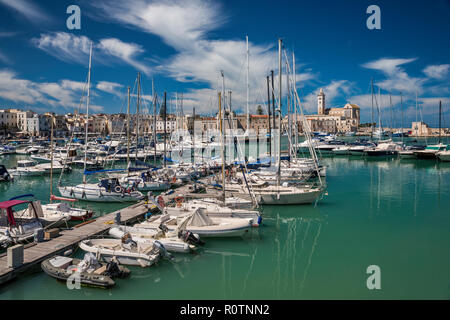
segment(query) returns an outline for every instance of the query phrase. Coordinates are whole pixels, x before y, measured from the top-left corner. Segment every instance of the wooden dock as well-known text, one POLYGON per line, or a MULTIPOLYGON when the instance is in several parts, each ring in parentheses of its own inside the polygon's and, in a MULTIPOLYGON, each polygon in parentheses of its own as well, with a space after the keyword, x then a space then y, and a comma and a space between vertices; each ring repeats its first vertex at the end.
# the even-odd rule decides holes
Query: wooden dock
POLYGON ((155 212, 157 209, 155 205, 140 202, 130 206, 97 218, 93 221, 72 229, 61 231, 59 236, 51 240, 24 246, 24 258, 23 265, 17 268, 10 268, 7 264, 7 255, 0 257, 0 285, 15 278, 20 274, 39 264, 44 260, 55 255, 62 254, 71 249, 75 249, 80 241, 87 239, 93 236, 105 233, 112 225, 117 212, 120 212, 122 224, 131 223, 149 212, 155 212))

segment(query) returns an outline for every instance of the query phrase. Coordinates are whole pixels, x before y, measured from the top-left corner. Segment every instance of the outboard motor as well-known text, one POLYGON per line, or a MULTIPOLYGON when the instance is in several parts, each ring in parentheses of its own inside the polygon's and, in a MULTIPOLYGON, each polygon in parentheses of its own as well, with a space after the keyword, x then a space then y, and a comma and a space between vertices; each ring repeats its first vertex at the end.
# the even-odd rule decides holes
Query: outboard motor
POLYGON ((117 263, 113 261, 107 262, 105 274, 106 275, 112 278, 118 277, 121 278, 124 276, 117 263))
POLYGON ((158 249, 160 257, 162 258, 166 258, 170 260, 173 260, 173 256, 169 253, 167 251, 163 244, 159 241, 155 240, 154 242, 154 246, 158 249))
POLYGON ((206 243, 200 239, 199 235, 198 235, 186 230, 181 230, 180 232, 179 230, 178 236, 179 238, 188 243, 194 245, 203 245, 206 243))
POLYGON ((162 223, 161 223, 158 228, 165 233, 167 233, 169 230, 167 226, 162 223))

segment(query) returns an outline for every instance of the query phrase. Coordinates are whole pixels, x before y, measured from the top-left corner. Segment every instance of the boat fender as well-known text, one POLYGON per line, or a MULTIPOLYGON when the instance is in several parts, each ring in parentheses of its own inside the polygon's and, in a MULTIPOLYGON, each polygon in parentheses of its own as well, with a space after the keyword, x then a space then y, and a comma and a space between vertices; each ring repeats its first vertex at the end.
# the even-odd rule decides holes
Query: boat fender
POLYGON ((83 189, 82 198, 86 198, 86 194, 84 190, 83 189))
POLYGON ((74 191, 72 187, 70 193, 70 196, 73 196, 74 195, 74 191))
POLYGON ((262 220, 262 216, 258 216, 257 225, 259 226, 261 224, 262 220))

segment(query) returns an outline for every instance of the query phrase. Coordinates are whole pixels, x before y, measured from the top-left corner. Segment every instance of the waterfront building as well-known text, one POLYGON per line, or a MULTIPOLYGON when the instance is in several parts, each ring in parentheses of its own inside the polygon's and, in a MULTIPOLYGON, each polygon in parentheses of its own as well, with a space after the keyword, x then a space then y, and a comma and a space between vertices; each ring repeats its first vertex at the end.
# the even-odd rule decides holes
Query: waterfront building
POLYGON ((317 102, 318 114, 306 115, 306 119, 312 131, 323 131, 333 133, 356 132, 358 129, 360 122, 360 109, 358 105, 349 103, 345 104, 345 106, 341 108, 326 108, 325 94, 322 88, 321 88, 317 97, 317 102))
POLYGON ((33 114, 32 117, 30 117, 26 118, 26 133, 27 133, 34 136, 38 136, 40 135, 39 116, 38 114, 33 114))
POLYGON ((431 128, 425 123, 421 121, 422 122, 412 122, 411 130, 413 136, 428 136, 432 135, 432 128, 431 128))
POLYGON ((18 110, 14 109, 4 109, 0 110, 0 133, 4 135, 7 135, 8 133, 17 131, 18 127, 17 126, 18 121, 17 120, 17 114, 18 110))
POLYGON ((266 130, 268 133, 269 123, 268 125, 269 117, 268 115, 251 115, 250 118, 250 126, 258 135, 261 130, 266 130))

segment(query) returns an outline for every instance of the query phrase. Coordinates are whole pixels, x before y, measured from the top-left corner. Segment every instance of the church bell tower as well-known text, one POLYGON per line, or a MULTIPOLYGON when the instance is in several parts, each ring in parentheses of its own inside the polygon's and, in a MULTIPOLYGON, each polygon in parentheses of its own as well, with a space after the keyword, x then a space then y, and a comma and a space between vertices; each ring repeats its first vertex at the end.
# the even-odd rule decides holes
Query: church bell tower
POLYGON ((320 115, 324 115, 325 113, 325 95, 322 88, 321 88, 319 93, 317 97, 318 99, 318 114, 320 115))

